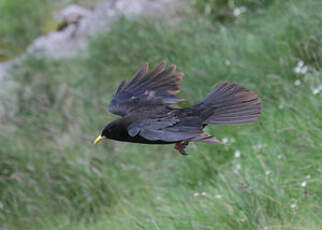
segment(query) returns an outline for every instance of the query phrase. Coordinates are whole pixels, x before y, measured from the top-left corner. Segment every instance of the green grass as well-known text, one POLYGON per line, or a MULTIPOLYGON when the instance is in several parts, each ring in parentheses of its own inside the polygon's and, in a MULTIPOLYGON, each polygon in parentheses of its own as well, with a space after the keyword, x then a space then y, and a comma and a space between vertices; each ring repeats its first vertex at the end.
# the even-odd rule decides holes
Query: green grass
POLYGON ((14 57, 24 52, 26 48, 34 39, 42 34, 45 34, 57 29, 59 23, 54 16, 53 11, 59 11, 59 9, 63 9, 68 3, 71 4, 73 3, 81 5, 88 8, 94 6, 97 1, 81 0, 61 1, 39 0, 28 0, 28 3, 24 0, 0 0, 0 62, 9 60, 14 57))
POLYGON ((27 4, 25 0, 1 0, 0 3, 0 61, 5 60, 18 54, 22 52, 29 43, 34 39, 41 34, 44 25, 46 21, 50 20, 51 5, 48 0, 28 0, 27 4))
POLYGON ((314 95, 311 90, 321 85, 322 65, 321 3, 317 0, 273 2, 256 11, 248 11, 235 19, 233 23, 219 24, 217 20, 201 13, 182 13, 181 17, 187 18, 177 23, 172 23, 139 19, 135 21, 121 20, 114 25, 109 33, 103 33, 91 41, 89 56, 72 60, 53 61, 30 58, 12 70, 12 76, 18 84, 15 92, 17 96, 17 113, 13 116, 3 117, 0 126, 0 228, 9 229, 236 229, 321 229, 322 202, 321 182, 322 116, 321 93, 314 95), (195 103, 207 94, 216 82, 225 80, 238 82, 255 91, 263 101, 263 114, 256 124, 240 126, 212 126, 206 129, 218 138, 228 138, 230 144, 225 146, 202 143, 191 144, 188 148, 189 156, 184 157, 176 153, 171 146, 153 146, 106 141, 99 145, 93 145, 92 141, 106 124, 116 117, 107 113, 107 107, 114 90, 121 79, 130 77, 140 65, 147 61, 154 65, 162 60, 177 64, 178 69, 185 72, 181 95, 189 100, 179 106, 186 106, 195 103), (308 66, 308 73, 298 75, 293 70, 300 59, 308 66), (233 157, 237 149, 241 154, 240 158, 233 157), (298 79, 302 81, 298 87, 293 84, 298 79), (300 186, 305 180, 306 186, 300 186))

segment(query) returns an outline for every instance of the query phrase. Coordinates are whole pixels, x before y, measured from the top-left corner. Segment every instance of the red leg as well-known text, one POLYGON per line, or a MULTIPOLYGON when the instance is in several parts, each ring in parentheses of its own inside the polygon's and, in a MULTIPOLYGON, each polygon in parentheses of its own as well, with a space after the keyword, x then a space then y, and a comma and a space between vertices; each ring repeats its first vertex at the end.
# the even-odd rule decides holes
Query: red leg
POLYGON ((189 143, 188 141, 179 141, 181 142, 177 142, 175 145, 174 149, 178 151, 180 154, 184 155, 188 155, 188 154, 185 150, 185 149, 189 143))

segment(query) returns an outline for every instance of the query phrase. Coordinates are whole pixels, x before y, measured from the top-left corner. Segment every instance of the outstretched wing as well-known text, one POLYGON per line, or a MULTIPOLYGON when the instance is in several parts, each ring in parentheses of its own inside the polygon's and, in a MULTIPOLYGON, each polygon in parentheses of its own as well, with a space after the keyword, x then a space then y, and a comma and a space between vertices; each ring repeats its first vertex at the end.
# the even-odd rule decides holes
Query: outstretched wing
POLYGON ((114 114, 124 116, 137 109, 147 106, 161 106, 173 104, 185 100, 174 96, 180 91, 179 87, 179 83, 184 74, 181 72, 174 74, 176 68, 175 65, 171 65, 166 69, 164 69, 166 65, 165 62, 162 62, 151 71, 147 73, 148 67, 148 63, 144 64, 138 72, 133 76, 131 81, 126 86, 126 81, 123 80, 114 94, 109 106, 109 111, 114 114))
POLYGON ((155 141, 176 142, 184 140, 191 140, 202 135, 203 131, 202 132, 203 127, 199 116, 190 116, 178 118, 175 113, 175 110, 157 117, 153 117, 136 122, 132 123, 128 128, 129 135, 133 137, 138 135, 148 140, 155 141))

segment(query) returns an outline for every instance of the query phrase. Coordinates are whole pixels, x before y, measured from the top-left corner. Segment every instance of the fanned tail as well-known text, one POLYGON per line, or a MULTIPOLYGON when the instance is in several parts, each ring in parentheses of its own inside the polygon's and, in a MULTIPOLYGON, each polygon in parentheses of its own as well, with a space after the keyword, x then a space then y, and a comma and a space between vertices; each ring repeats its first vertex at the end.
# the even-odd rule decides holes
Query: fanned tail
POLYGON ((222 82, 217 84, 213 89, 201 102, 191 108, 200 110, 200 114, 204 124, 239 124, 255 122, 261 113, 261 102, 256 95, 256 94, 244 87, 235 83, 222 82))

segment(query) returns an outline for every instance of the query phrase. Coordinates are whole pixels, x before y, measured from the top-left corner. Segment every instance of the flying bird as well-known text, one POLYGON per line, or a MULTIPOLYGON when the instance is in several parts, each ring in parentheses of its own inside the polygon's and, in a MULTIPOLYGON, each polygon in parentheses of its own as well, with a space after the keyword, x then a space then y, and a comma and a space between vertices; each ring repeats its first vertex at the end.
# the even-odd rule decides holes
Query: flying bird
POLYGON ((185 100, 174 95, 180 92, 179 84, 184 74, 181 72, 175 73, 176 65, 171 65, 166 69, 166 62, 162 62, 148 73, 148 63, 144 64, 132 78, 127 85, 124 79, 118 87, 111 100, 109 106, 109 111, 122 117, 109 123, 95 140, 95 144, 106 138, 126 142, 130 142, 146 144, 175 144, 175 149, 184 155, 187 155, 185 149, 189 142, 195 141, 215 143, 223 143, 216 138, 203 131, 208 124, 241 124, 255 122, 261 113, 261 101, 253 92, 242 86, 235 83, 223 82, 216 84, 209 94, 198 103, 186 108, 175 108, 169 107, 174 104, 185 100))

